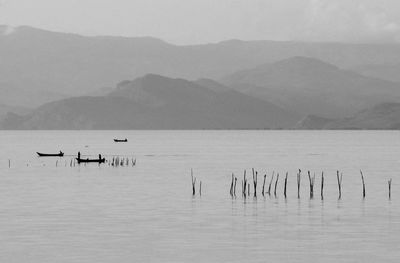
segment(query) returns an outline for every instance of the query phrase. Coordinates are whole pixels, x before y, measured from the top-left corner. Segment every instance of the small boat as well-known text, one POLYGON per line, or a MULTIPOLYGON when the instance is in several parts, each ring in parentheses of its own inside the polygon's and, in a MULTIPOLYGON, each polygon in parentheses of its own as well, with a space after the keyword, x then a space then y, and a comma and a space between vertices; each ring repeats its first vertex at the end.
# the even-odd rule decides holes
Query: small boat
POLYGON ((88 159, 90 158, 84 159, 80 158, 76 158, 76 159, 79 165, 79 163, 105 163, 105 158, 97 159, 88 159))
POLYGON ((114 139, 114 142, 128 142, 128 139, 126 138, 124 139, 114 139))
POLYGON ((64 155, 64 153, 60 151, 59 153, 55 154, 48 154, 37 152, 38 156, 41 157, 63 157, 64 155))

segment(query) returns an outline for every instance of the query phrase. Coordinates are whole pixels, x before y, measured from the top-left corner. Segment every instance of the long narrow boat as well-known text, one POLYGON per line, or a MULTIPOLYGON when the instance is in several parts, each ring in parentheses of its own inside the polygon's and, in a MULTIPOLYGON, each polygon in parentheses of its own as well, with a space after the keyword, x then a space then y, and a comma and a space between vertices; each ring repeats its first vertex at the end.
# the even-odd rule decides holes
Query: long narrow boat
POLYGON ((105 163, 105 158, 99 159, 88 159, 76 158, 77 162, 80 163, 105 163))
POLYGON ((64 153, 60 151, 59 153, 55 154, 49 154, 37 152, 38 156, 41 157, 63 157, 64 155, 64 153))
POLYGON ((128 142, 128 139, 124 138, 126 139, 114 139, 114 142, 128 142))

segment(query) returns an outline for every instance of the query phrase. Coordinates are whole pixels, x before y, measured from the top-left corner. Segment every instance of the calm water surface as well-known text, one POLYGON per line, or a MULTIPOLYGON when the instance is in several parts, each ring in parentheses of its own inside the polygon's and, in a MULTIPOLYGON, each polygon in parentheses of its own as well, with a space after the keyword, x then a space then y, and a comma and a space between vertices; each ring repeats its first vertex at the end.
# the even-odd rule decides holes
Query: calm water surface
POLYGON ((89 131, 63 132, 34 131, 8 132, 2 131, 0 137, 0 262, 209 262, 400 262, 400 132, 364 131, 329 131, 325 132, 291 131, 89 131), (233 200, 229 194, 231 172, 239 177, 237 189, 238 193, 245 168, 250 179, 253 166, 259 173, 259 193, 264 173, 270 179, 273 171, 281 174, 276 195, 243 199, 240 194, 233 200), (78 151, 89 156, 101 153, 109 158, 119 155, 138 159, 135 167, 112 167, 106 164, 99 166, 95 164, 70 167, 70 161, 78 151), (192 167, 197 180, 202 180, 202 196, 192 197, 190 171, 192 167), (316 173, 315 198, 310 201, 307 170, 316 173), (34 152, 57 152, 62 149, 67 155, 63 158, 38 158, 34 152), (343 186, 342 199, 338 200, 336 170, 343 172, 343 186), (301 198, 297 199, 296 172, 302 168, 301 198), (321 171, 325 171, 325 199, 319 198, 321 171), (287 200, 283 195, 283 175, 289 171, 287 200), (366 178, 366 200, 362 199, 361 168, 366 178), (388 199, 387 181, 393 177, 392 200, 388 199), (128 138, 129 143, 113 143, 113 137, 128 138))

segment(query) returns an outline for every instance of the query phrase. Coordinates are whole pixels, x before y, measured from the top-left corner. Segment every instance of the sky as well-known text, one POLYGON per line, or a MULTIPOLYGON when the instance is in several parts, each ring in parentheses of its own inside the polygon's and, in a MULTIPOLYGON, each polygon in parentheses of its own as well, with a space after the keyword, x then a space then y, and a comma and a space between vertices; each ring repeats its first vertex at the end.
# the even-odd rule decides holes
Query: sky
POLYGON ((216 42, 232 39, 251 40, 327 41, 342 42, 359 42, 368 43, 372 42, 395 43, 400 42, 400 0, 394 0, 0 0, 0 24, 14 26, 25 25, 55 31, 74 33, 85 35, 109 35, 133 37, 140 36, 149 36, 156 37, 175 44, 196 44, 216 42))

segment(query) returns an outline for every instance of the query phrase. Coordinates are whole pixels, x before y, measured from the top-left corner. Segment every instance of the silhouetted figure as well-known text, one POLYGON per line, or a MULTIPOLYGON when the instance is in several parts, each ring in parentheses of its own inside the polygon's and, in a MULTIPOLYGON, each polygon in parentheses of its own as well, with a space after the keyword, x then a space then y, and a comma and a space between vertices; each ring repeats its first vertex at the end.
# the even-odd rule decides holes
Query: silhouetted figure
POLYGON ((99 160, 103 159, 101 158, 101 154, 99 154, 99 160))
POLYGON ((81 155, 79 151, 78 154, 78 159, 80 159, 81 155))

